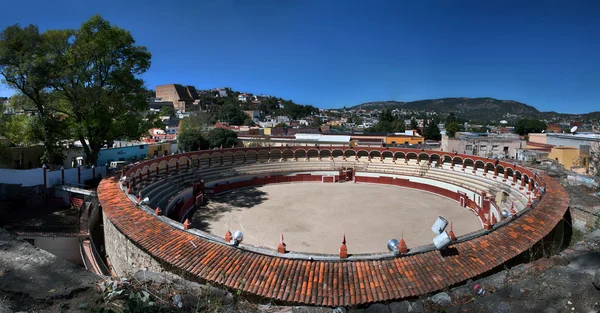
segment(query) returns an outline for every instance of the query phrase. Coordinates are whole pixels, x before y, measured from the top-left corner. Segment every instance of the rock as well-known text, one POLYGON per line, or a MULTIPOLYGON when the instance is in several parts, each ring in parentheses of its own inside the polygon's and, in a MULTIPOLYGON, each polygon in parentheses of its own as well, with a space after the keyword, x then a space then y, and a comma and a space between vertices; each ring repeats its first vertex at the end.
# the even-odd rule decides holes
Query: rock
POLYGON ((509 313, 510 311, 510 305, 507 303, 503 301, 502 301, 498 303, 496 308, 494 311, 494 313, 509 313))
POLYGON ((431 301, 439 305, 445 306, 443 305, 449 305, 452 301, 451 297, 446 292, 442 292, 430 297, 430 299, 431 301))
POLYGON ((595 273, 594 276, 594 278, 592 282, 596 289, 600 290, 600 268, 598 268, 595 273))
POLYGON ((177 294, 175 294, 172 298, 173 304, 180 309, 183 307, 183 303, 181 295, 177 294))
POLYGON ((376 303, 368 307, 366 310, 367 313, 389 313, 391 312, 389 307, 386 305, 380 303, 376 303))
POLYGON ((409 305, 408 312, 412 312, 419 313, 424 312, 424 304, 422 300, 418 300, 414 302, 409 302, 409 305))
POLYGON ((389 306, 391 313, 407 313, 409 312, 410 304, 408 301, 403 301, 401 302, 394 302, 389 304, 389 306))

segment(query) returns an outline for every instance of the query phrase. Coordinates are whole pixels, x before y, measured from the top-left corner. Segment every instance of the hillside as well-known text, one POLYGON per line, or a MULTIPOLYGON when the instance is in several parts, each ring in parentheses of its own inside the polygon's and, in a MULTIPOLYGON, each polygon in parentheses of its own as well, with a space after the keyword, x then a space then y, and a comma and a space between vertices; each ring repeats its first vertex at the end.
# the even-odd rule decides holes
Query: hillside
POLYGON ((394 109, 400 109, 420 111, 434 111, 440 113, 445 113, 454 112, 459 116, 474 119, 484 119, 493 120, 501 118, 505 118, 510 119, 511 117, 540 115, 540 113, 536 108, 516 101, 508 100, 501 100, 490 98, 444 98, 440 99, 423 100, 408 102, 386 101, 376 102, 368 102, 349 108, 352 109, 381 109, 385 108, 394 109))
POLYGON ((517 101, 509 100, 500 100, 492 98, 464 98, 446 98, 414 101, 410 102, 386 101, 367 102, 354 106, 348 109, 363 109, 368 110, 388 108, 389 109, 403 109, 411 111, 433 111, 443 114, 454 112, 460 117, 470 120, 481 120, 498 121, 504 119, 510 121, 525 117, 542 119, 551 122, 569 121, 596 122, 600 121, 600 111, 593 112, 582 114, 576 114, 558 113, 553 111, 549 112, 540 112, 534 107, 517 101))

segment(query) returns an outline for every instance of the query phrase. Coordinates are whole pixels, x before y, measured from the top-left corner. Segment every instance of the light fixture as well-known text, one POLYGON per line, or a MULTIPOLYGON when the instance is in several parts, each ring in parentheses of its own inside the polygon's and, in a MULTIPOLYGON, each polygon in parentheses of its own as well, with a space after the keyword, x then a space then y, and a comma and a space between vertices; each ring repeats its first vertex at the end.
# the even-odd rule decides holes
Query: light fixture
POLYGON ((392 239, 388 241, 387 246, 388 250, 394 253, 394 255, 398 255, 400 254, 399 247, 399 243, 397 239, 392 239))
POLYGON ((505 209, 503 210, 502 211, 502 217, 505 219, 510 217, 514 217, 516 215, 511 213, 507 210, 505 209))
POLYGON ((242 241, 243 240, 243 236, 242 232, 238 230, 239 231, 235 231, 230 242, 231 245, 235 246, 239 245, 242 241))
POLYGON ((452 241, 450 237, 447 232, 443 231, 433 239, 434 247, 435 245, 436 249, 441 250, 447 247, 452 241))
POLYGON ((448 224, 448 221, 444 218, 440 216, 439 215, 436 221, 431 228, 433 232, 437 235, 441 234, 444 231, 448 224))

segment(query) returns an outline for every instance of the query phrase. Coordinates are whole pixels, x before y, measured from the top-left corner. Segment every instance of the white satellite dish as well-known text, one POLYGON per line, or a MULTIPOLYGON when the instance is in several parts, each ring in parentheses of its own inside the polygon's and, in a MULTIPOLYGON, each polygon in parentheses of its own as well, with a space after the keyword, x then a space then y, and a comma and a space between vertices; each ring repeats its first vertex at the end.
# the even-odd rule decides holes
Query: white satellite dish
POLYGON ((570 131, 573 135, 574 134, 578 128, 577 126, 573 126, 570 131))

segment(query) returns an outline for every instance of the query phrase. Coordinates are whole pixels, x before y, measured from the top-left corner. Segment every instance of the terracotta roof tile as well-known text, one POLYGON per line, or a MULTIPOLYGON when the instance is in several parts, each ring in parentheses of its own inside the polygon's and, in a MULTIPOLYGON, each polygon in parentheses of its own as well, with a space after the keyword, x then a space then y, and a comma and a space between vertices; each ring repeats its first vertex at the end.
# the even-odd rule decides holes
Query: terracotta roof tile
POLYGON ((485 273, 527 250, 549 233, 561 219, 568 206, 567 193, 558 182, 547 176, 541 176, 546 183, 547 192, 535 208, 508 224, 487 234, 465 242, 455 243, 450 246, 458 251, 454 255, 442 256, 439 251, 433 251, 378 260, 311 261, 264 255, 208 241, 185 231, 170 226, 135 206, 118 187, 116 178, 103 179, 98 188, 98 197, 106 215, 119 231, 132 240, 141 249, 163 263, 171 265, 173 269, 184 271, 187 277, 197 277, 199 281, 207 281, 229 288, 285 302, 332 306, 352 306, 371 302, 393 300, 430 293, 485 273))

